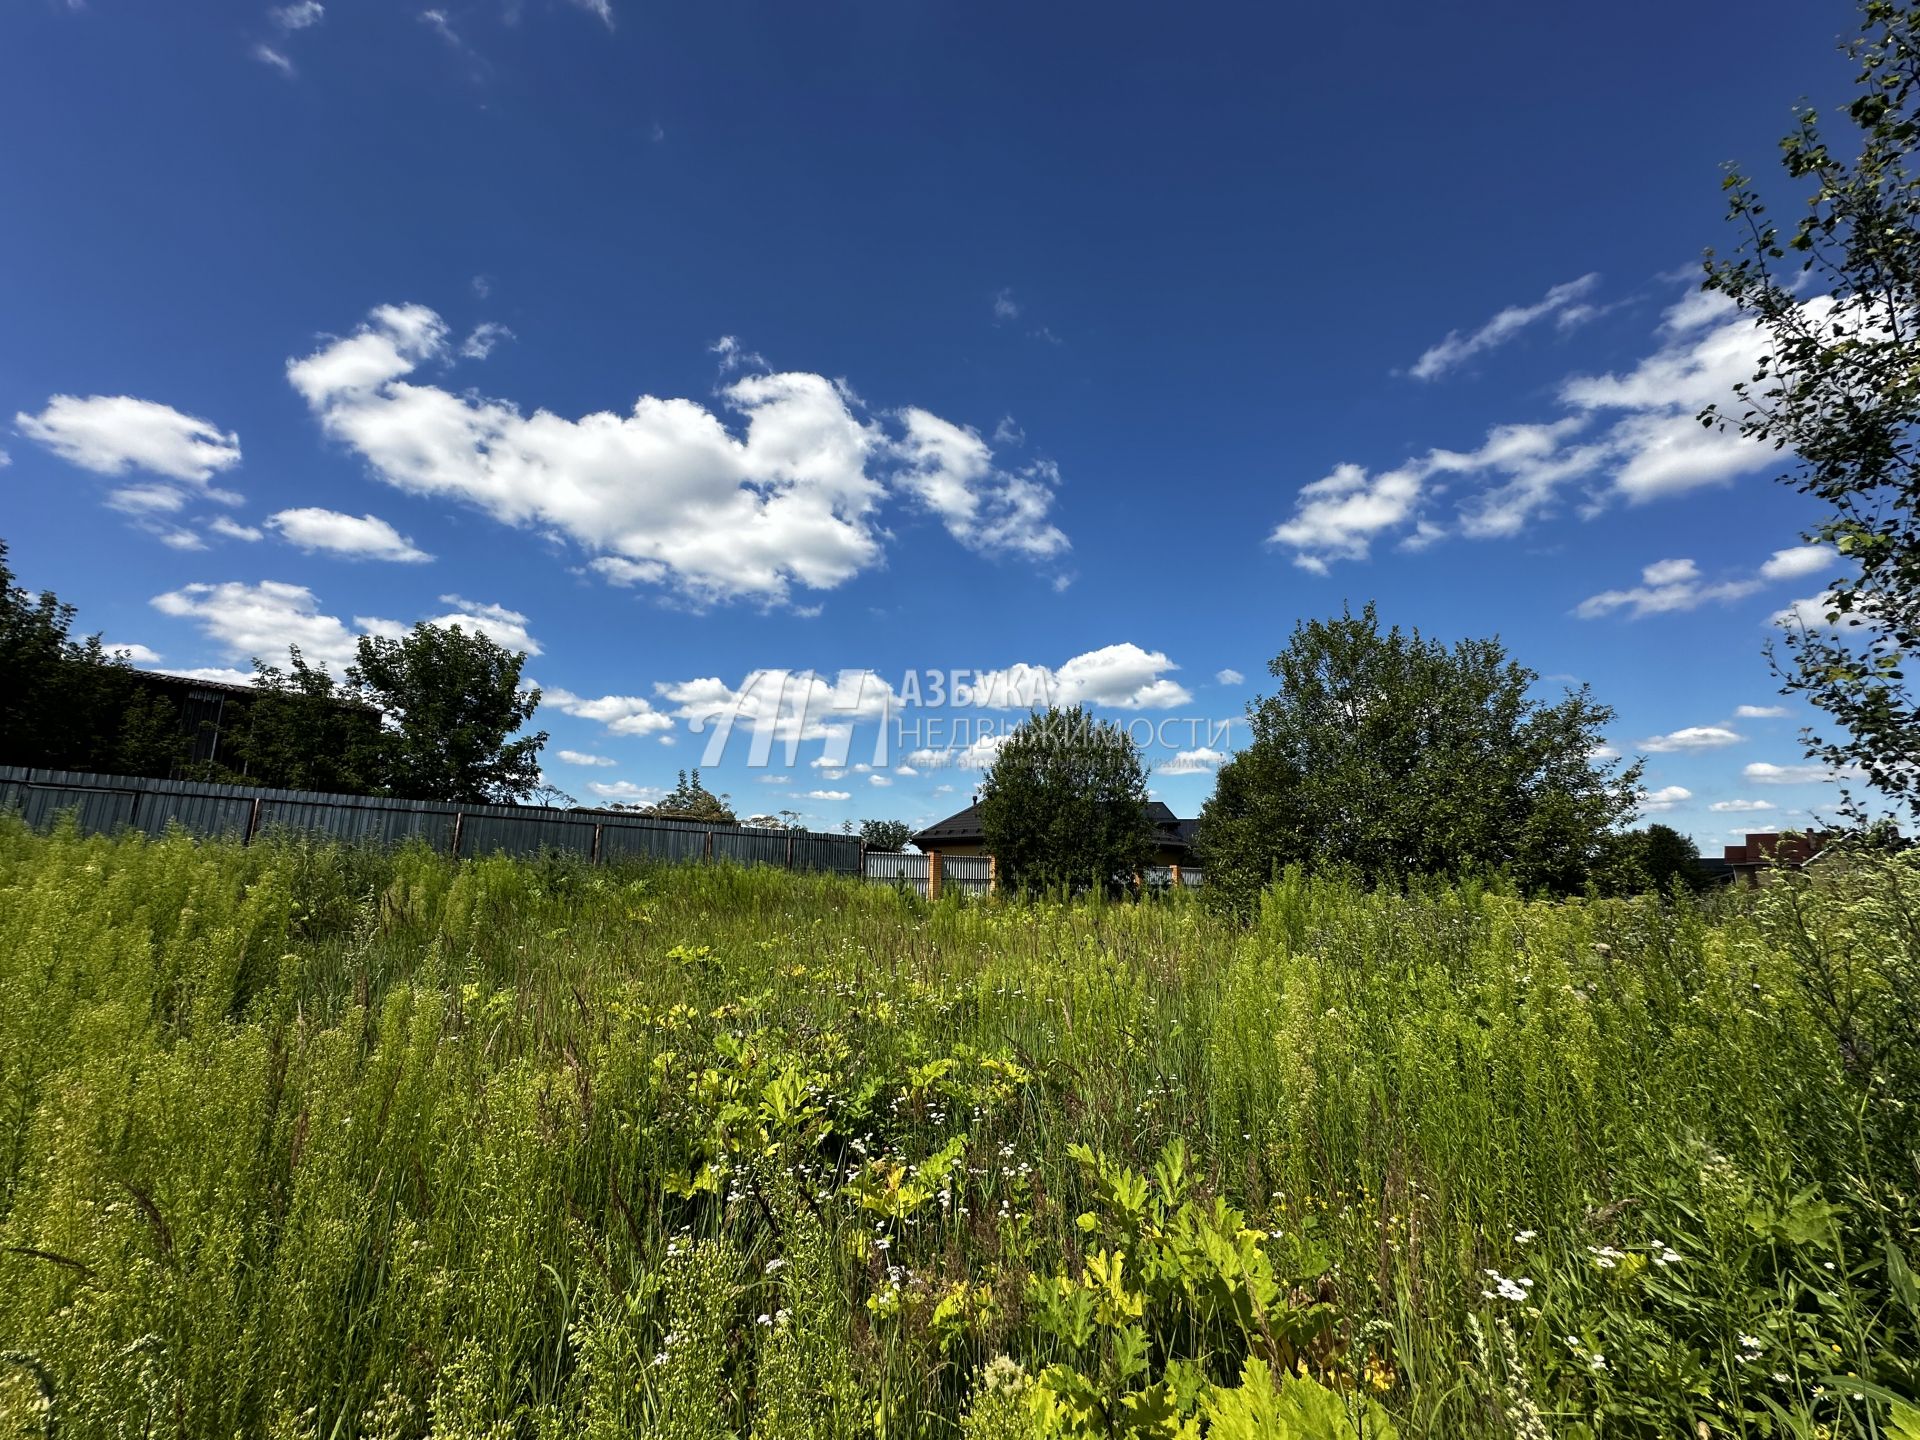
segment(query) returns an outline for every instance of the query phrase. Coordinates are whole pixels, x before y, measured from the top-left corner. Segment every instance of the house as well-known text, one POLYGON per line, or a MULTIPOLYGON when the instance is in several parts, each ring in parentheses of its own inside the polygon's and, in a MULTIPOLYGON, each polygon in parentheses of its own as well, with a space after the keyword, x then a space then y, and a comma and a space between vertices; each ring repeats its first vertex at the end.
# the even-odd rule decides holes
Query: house
MULTIPOLYGON (((977 802, 913 835, 909 841, 923 852, 935 851, 948 856, 970 856, 988 854, 977 802)), ((1147 805, 1148 816, 1155 829, 1155 848, 1148 864, 1155 867, 1186 866, 1190 864, 1193 839, 1199 823, 1197 819, 1179 819, 1164 802, 1150 801, 1147 805)))
POLYGON ((1816 831, 1805 834, 1747 833, 1745 844, 1725 847, 1723 864, 1731 870, 1734 883, 1755 886, 1765 883, 1770 873, 1777 868, 1803 869, 1827 859, 1832 836, 1816 831))

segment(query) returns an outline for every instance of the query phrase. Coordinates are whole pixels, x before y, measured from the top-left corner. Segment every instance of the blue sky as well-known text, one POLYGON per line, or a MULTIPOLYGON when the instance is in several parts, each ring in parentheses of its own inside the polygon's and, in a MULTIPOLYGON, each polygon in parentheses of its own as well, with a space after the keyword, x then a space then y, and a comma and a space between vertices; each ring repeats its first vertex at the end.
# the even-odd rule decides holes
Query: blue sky
POLYGON ((931 705, 926 671, 993 672, 1003 699, 1042 691, 1154 729, 1155 792, 1186 815, 1209 793, 1219 722, 1240 716, 1296 620, 1377 599, 1384 617, 1447 638, 1496 632, 1555 689, 1575 676, 1620 711, 1612 744, 1648 756, 1649 811, 1716 849, 1737 829, 1801 825, 1832 788, 1807 778, 1795 734, 1806 712, 1777 695, 1761 652, 1774 616, 1830 579, 1826 557, 1797 549, 1811 510, 1776 480, 1777 458, 1701 432, 1689 418, 1749 363, 1754 337, 1689 294, 1701 248, 1723 243, 1721 162, 1767 167, 1796 98, 1841 98, 1846 6, 1763 3, 1733 28, 1709 7, 1119 5, 692 5, 613 0, 452 0, 433 8, 358 0, 159 6, 137 0, 19 0, 0 17, 0 501, 0 528, 25 583, 53 588, 142 664, 219 673, 294 643, 338 661, 361 632, 460 616, 534 652, 552 782, 585 801, 648 797, 709 751, 716 707, 769 716, 778 764, 754 767, 738 733, 706 777, 747 811, 931 820, 966 801, 979 772, 939 761, 1013 710, 931 705), (814 671, 807 717, 773 716, 760 670, 814 671), (873 740, 913 674, 921 698, 877 764, 873 740))

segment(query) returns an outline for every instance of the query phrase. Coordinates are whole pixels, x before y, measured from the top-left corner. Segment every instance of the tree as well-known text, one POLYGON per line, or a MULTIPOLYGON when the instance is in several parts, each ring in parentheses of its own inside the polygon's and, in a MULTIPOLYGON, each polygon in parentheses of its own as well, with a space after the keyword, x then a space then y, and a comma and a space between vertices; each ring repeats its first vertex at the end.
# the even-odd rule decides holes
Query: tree
POLYGON ((903 850, 909 840, 910 832, 906 823, 896 820, 869 819, 861 823, 859 833, 863 842, 869 850, 885 852, 898 852, 903 850))
POLYGON ((1602 895, 1626 896, 1654 891, 1671 896, 1684 889, 1698 892, 1706 883, 1697 846, 1691 839, 1666 825, 1655 823, 1642 829, 1618 832, 1610 836, 1595 864, 1592 879, 1602 895))
POLYGON ((1383 632, 1371 603, 1359 616, 1301 623, 1270 668, 1281 688, 1248 707, 1252 741, 1220 770, 1214 794, 1202 811, 1198 843, 1212 902, 1244 911, 1278 870, 1289 865, 1342 869, 1370 883, 1399 883, 1413 876, 1507 871, 1526 890, 1566 894, 1582 889, 1615 824, 1635 809, 1640 769, 1594 759, 1612 711, 1595 703, 1584 686, 1551 706, 1530 697, 1537 674, 1509 660, 1498 639, 1466 640, 1451 647, 1396 628, 1383 632))
POLYGON ((476 629, 420 623, 402 639, 363 635, 359 642, 357 663, 347 671, 347 693, 375 708, 383 718, 372 778, 380 792, 404 798, 477 803, 512 802, 532 793, 540 784, 538 755, 548 736, 544 731, 512 739, 540 704, 539 689, 519 689, 525 654, 510 652, 476 629))
MULTIPOLYGON (((1920 467, 1915 428, 1920 422, 1920 182, 1909 162, 1920 128, 1920 10, 1886 0, 1867 0, 1861 37, 1847 48, 1858 63, 1858 93, 1844 113, 1859 150, 1850 162, 1830 149, 1814 110, 1803 106, 1781 147, 1785 173, 1812 198, 1786 235, 1770 217, 1755 184, 1738 170, 1729 171, 1730 218, 1744 234, 1732 258, 1707 257, 1705 288, 1723 294, 1765 332, 1766 353, 1732 405, 1706 409, 1702 421, 1796 453, 1800 464, 1786 479, 1823 507, 1823 517, 1804 537, 1837 550, 1842 566, 1809 619, 1786 628, 1784 651, 1769 653, 1786 692, 1803 694, 1835 727, 1802 732, 1808 756, 1868 783, 1920 815, 1920 696, 1904 667, 1920 650, 1920 467)), ((1866 807, 1844 791, 1844 810, 1859 821, 1866 807)))
POLYGON ((5 542, 0 540, 0 763, 166 777, 187 752, 177 709, 166 699, 146 692, 125 658, 105 652, 98 635, 72 639, 75 608, 50 591, 33 594, 15 583, 5 542))
POLYGON ((677 787, 660 801, 642 808, 641 812, 651 816, 731 825, 739 823, 726 795, 715 795, 702 785, 699 769, 679 771, 677 787))
POLYGON ((1019 892, 1128 883, 1151 853, 1153 830, 1147 814, 1146 771, 1135 745, 1119 725, 1095 721, 1082 707, 1035 712, 1003 742, 982 782, 978 805, 987 848, 996 858, 1001 884, 1019 892))
POLYGON ((379 711, 356 694, 351 685, 338 683, 325 668, 308 665, 299 647, 291 646, 286 671, 255 659, 255 693, 236 745, 250 783, 270 787, 344 794, 365 794, 381 780, 386 743, 379 711))

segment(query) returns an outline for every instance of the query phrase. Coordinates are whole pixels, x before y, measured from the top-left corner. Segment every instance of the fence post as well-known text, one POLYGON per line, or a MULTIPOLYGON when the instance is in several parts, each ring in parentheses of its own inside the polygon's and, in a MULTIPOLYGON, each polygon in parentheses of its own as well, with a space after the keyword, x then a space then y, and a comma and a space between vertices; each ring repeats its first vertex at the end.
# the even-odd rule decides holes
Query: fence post
POLYGON ((600 860, 602 833, 602 827, 601 823, 596 822, 594 826, 590 854, 590 863, 598 864, 600 860))
POLYGON ((937 901, 940 894, 942 875, 942 861, 940 852, 932 850, 927 853, 928 901, 937 901))
POLYGON ((1178 863, 1170 865, 1170 888, 1174 891, 1179 891, 1182 885, 1182 874, 1181 867, 1178 863))
POLYGON ((256 796, 252 803, 248 823, 243 839, 243 844, 250 844, 257 833, 259 822, 262 800, 256 796))
POLYGON ((989 893, 997 893, 998 885, 998 877, 997 856, 989 855, 989 893))
POLYGON ((450 855, 454 858, 459 857, 464 821, 464 809, 455 813, 450 855))
POLYGON ((793 830, 789 827, 786 837, 786 867, 790 872, 794 866, 794 851, 795 843, 793 830))
POLYGON ((709 829, 705 832, 704 841, 703 858, 710 861, 713 855, 713 831, 709 829))

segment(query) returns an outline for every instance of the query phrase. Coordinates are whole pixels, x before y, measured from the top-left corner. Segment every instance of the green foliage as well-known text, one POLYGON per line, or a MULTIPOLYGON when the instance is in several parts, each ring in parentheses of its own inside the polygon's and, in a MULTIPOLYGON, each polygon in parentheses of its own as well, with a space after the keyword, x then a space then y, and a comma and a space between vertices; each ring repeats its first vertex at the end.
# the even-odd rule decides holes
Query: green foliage
POLYGON ((1601 893, 1616 896, 1653 892, 1670 895, 1703 889, 1706 883, 1697 846, 1691 839, 1668 826, 1656 823, 1640 829, 1615 833, 1607 837, 1593 866, 1592 879, 1601 893))
POLYGON ((870 851, 898 852, 903 850, 909 841, 910 831, 906 823, 898 820, 870 819, 861 822, 859 829, 860 837, 870 851))
POLYGON ((1452 647, 1395 628, 1383 632, 1372 604, 1360 614, 1299 624, 1287 648, 1269 664, 1280 691, 1249 706, 1252 741, 1223 767, 1201 818, 1199 846, 1210 901, 1246 914, 1273 875, 1294 864, 1349 872, 1371 883, 1399 883, 1416 876, 1461 877, 1503 870, 1525 891, 1572 894, 1584 887, 1615 823, 1633 810, 1640 767, 1620 769, 1592 758, 1612 713, 1582 689, 1549 706, 1529 697, 1538 675, 1508 659, 1498 640, 1465 640, 1452 647))
POLYGON ((639 807, 640 813, 661 817, 730 825, 738 822, 727 795, 717 795, 705 789, 698 768, 691 771, 680 770, 675 789, 654 804, 639 807))
MULTIPOLYGON (((1920 303, 1920 180, 1911 163, 1920 124, 1920 35, 1915 8, 1888 0, 1865 0, 1860 37, 1847 49, 1858 64, 1857 92, 1840 123, 1856 150, 1850 159, 1831 145, 1815 109, 1803 106, 1780 148, 1781 164, 1806 210, 1782 232, 1750 178, 1731 169, 1724 183, 1741 240, 1731 259, 1708 255, 1705 288, 1720 292, 1765 332, 1766 353, 1731 405, 1709 407, 1700 418, 1798 456, 1793 483, 1825 512, 1804 538, 1836 549, 1835 575, 1820 599, 1824 622, 1788 628, 1775 668, 1788 692, 1802 694, 1837 727, 1824 735, 1807 731, 1808 754, 1902 802, 1920 817, 1920 696, 1906 667, 1920 649, 1920 478, 1915 426, 1920 422, 1920 342, 1911 320, 1920 303)), ((1849 811, 1866 819, 1868 807, 1850 797, 1849 811)))
POLYGON ((276 1440, 538 1440, 645 1435, 1010 1440, 1081 1436, 1659 1440, 1796 1435, 1872 1440, 1913 1429, 1920 1335, 1911 1157, 1920 1150, 1920 855, 1876 856, 1683 905, 1657 897, 1533 902, 1474 883, 1387 891, 1290 871, 1242 924, 1184 905, 925 906, 888 888, 768 869, 599 867, 305 845, 37 836, 0 820, 0 1435, 261 1436, 276 1440))
POLYGON ((15 583, 5 542, 0 540, 0 763, 166 777, 184 759, 187 748, 177 709, 167 699, 147 691, 124 659, 105 653, 98 635, 75 639, 71 633, 76 611, 50 591, 33 595, 15 583))
MULTIPOLYGON (((544 731, 512 739, 540 705, 539 689, 519 689, 526 654, 510 652, 476 628, 420 623, 405 637, 362 636, 355 665, 347 673, 347 693, 378 711, 384 722, 374 747, 377 791, 403 798, 477 803, 511 802, 529 796, 539 785, 539 752, 548 737, 544 731)), ((302 669, 297 656, 292 659, 297 684, 302 669)), ((262 670, 261 682, 278 672, 262 670)))
POLYGON ((1129 882, 1151 853, 1153 830, 1146 811, 1146 772, 1134 743, 1116 723, 1096 721, 1082 706, 1034 712, 1001 746, 982 781, 977 804, 988 851, 996 857, 1001 884, 1021 891, 1098 890, 1129 882))
POLYGON ((387 759, 379 712, 359 698, 350 685, 337 683, 326 669, 308 665, 298 647, 290 647, 287 670, 255 660, 255 691, 236 737, 236 750, 248 784, 338 794, 367 794, 383 781, 387 759))

